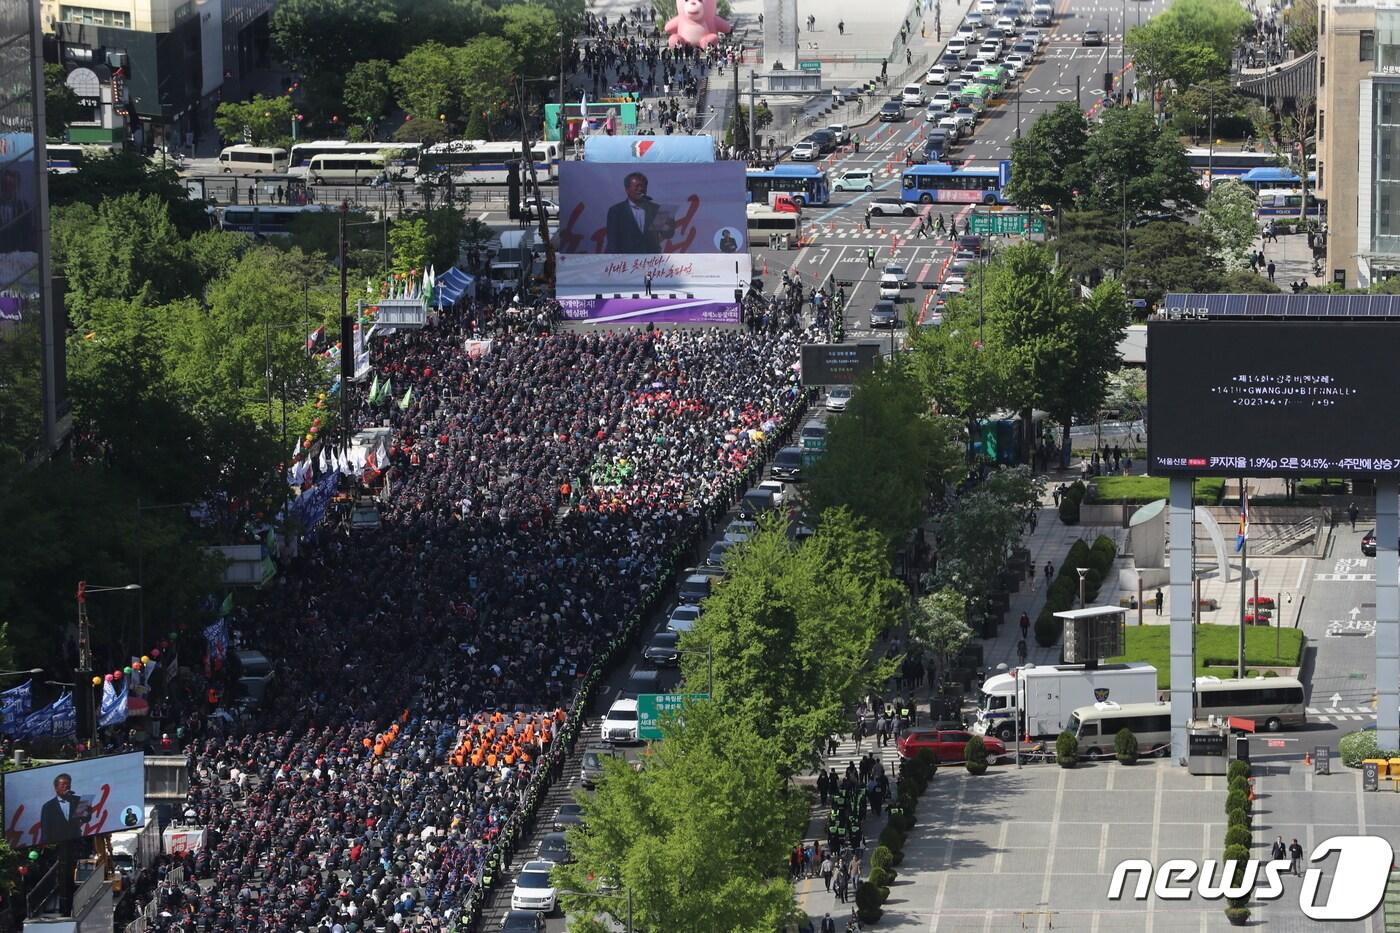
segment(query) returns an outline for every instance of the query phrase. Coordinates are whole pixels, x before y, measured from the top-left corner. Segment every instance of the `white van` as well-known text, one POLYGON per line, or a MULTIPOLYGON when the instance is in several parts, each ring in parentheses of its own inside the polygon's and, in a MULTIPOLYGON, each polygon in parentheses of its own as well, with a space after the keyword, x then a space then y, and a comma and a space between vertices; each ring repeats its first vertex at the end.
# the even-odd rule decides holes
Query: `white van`
POLYGON ((834 191, 872 191, 874 176, 872 171, 867 169, 851 169, 843 172, 836 180, 833 186, 834 191))
POLYGON ((287 149, 272 147, 259 147, 244 145, 238 145, 224 148, 218 157, 222 173, 245 174, 280 174, 288 172, 289 156, 287 149))
POLYGON ((1144 756, 1169 749, 1171 741, 1171 711, 1169 702, 1159 702, 1121 704, 1106 702, 1076 709, 1071 715, 1066 729, 1078 738, 1080 756, 1091 758, 1113 756, 1116 734, 1123 728, 1129 729, 1137 739, 1140 756, 1144 756))
POLYGON ((308 176, 314 184, 325 184, 348 183, 358 185, 372 183, 385 172, 385 157, 381 154, 319 154, 312 159, 308 168, 308 176))
POLYGON ((902 103, 907 107, 920 107, 924 105, 925 101, 922 85, 915 83, 904 87, 902 95, 902 103))
POLYGON ((1032 9, 1032 21, 1035 26, 1049 26, 1053 24, 1054 18, 1054 6, 1049 3, 1035 3, 1032 9))

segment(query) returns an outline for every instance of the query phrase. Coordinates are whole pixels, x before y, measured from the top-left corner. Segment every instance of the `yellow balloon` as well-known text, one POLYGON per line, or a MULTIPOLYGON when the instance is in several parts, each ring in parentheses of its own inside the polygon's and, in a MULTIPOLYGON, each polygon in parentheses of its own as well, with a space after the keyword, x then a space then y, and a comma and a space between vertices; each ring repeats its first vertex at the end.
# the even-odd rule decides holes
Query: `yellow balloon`
POLYGON ((101 686, 103 682, 103 678, 100 676, 94 676, 92 679, 93 686, 101 686))
POLYGON ((150 661, 150 657, 145 655, 141 656, 142 664, 148 664, 150 661))

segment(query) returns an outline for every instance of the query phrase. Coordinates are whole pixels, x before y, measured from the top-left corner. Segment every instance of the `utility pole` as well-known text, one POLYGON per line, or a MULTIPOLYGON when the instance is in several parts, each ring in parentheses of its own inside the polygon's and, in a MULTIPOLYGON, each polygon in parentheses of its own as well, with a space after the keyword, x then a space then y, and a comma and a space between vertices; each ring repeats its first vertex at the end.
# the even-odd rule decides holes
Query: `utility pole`
MULTIPOLYGON (((343 199, 339 211, 338 237, 340 284, 340 318, 342 335, 349 333, 348 294, 348 274, 347 261, 348 245, 347 236, 348 200, 343 199)), ((349 451, 351 434, 349 397, 351 391, 350 380, 343 378, 340 392, 343 450, 349 451)), ((343 359, 345 354, 353 354, 353 346, 342 346, 341 351, 343 359)))
POLYGON ((756 90, 756 76, 754 70, 750 68, 749 83, 749 119, 748 123, 749 135, 749 149, 751 153, 756 149, 756 106, 755 102, 756 90))

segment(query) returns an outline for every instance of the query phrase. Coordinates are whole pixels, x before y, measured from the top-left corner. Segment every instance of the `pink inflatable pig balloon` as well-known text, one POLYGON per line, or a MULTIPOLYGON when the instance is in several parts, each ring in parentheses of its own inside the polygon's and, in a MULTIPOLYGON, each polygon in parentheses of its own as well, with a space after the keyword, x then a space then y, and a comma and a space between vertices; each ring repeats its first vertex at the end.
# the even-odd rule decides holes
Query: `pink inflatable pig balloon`
POLYGON ((732 32, 732 25, 716 14, 715 0, 677 0, 677 15, 666 23, 664 30, 671 35, 667 43, 673 48, 682 45, 696 46, 706 48, 718 41, 719 34, 732 32))

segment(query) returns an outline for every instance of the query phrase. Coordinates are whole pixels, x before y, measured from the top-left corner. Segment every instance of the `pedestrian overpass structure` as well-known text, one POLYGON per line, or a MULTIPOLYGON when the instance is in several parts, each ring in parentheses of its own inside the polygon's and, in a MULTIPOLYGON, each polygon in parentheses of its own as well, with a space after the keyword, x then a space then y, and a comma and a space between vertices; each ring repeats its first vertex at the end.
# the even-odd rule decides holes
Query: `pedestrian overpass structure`
MULTIPOLYGON (((1400 384, 1400 295, 1285 295, 1170 294, 1148 324, 1148 467, 1151 475, 1169 477, 1168 583, 1170 596, 1170 687, 1173 758, 1184 763, 1188 753, 1187 731, 1194 712, 1194 481, 1202 475, 1241 480, 1266 477, 1338 477, 1374 486, 1377 519, 1375 665, 1377 696, 1377 744, 1384 749, 1400 748, 1400 420, 1392 416, 1400 384)), ((1238 543, 1247 551, 1248 499, 1242 505, 1238 543)))

